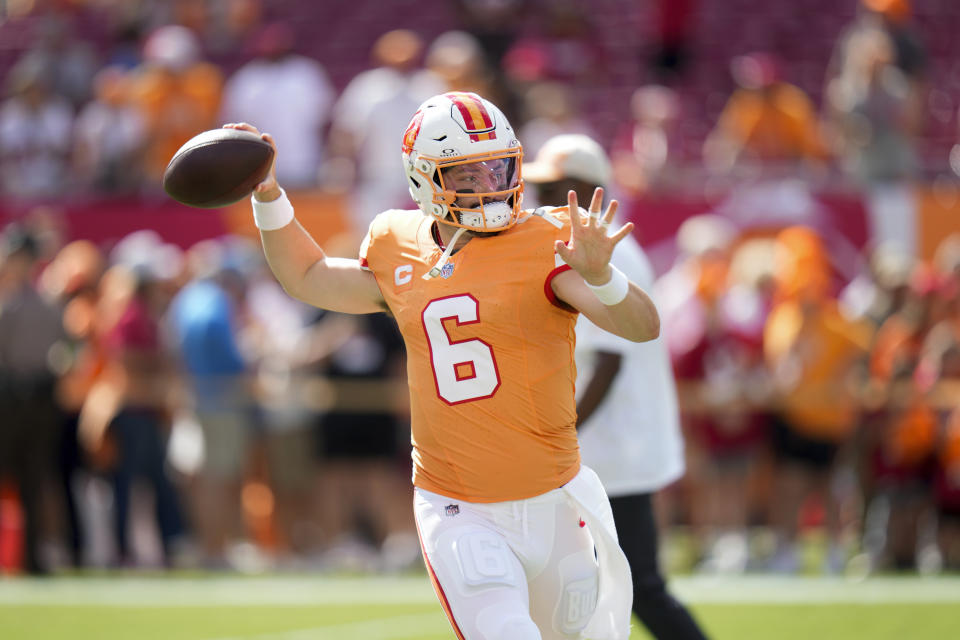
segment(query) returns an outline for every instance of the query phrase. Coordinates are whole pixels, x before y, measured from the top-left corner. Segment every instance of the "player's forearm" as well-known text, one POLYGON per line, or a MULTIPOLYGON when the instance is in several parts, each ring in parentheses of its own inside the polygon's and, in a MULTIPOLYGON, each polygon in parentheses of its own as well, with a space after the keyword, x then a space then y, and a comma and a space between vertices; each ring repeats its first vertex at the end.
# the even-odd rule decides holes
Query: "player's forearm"
POLYGON ((386 307, 373 274, 362 269, 357 260, 325 256, 323 251, 297 221, 293 221, 275 230, 261 230, 261 237, 268 264, 280 284, 289 295, 310 305, 338 312, 364 314, 385 311, 386 307))
POLYGON ((269 180, 257 187, 253 196, 253 206, 256 225, 259 229, 266 259, 273 273, 286 292, 298 299, 327 309, 325 290, 329 284, 322 276, 326 266, 326 256, 319 246, 295 218, 293 206, 275 180, 269 180), (310 282, 318 276, 321 291, 316 291, 316 282, 310 282))
POLYGON ((606 306, 607 316, 611 332, 628 340, 636 342, 643 342, 655 339, 659 336, 660 328, 659 316, 655 305, 648 295, 637 285, 631 282, 627 296, 619 303, 606 306))
POLYGON ((296 298, 303 300, 307 297, 307 277, 311 270, 322 268, 326 257, 322 249, 295 219, 289 224, 279 229, 260 232, 262 242, 268 265, 276 278, 287 293, 296 298))

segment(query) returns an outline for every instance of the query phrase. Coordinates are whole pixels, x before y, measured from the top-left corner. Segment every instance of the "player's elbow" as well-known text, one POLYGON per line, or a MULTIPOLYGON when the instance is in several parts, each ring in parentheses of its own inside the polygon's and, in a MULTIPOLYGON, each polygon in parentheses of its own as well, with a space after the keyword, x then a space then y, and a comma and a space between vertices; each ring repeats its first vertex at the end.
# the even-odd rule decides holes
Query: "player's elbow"
POLYGON ((659 321, 656 321, 654 325, 645 328, 637 333, 636 337, 631 339, 635 342, 645 342, 654 340, 659 337, 660 333, 659 321))
POLYGON ((624 337, 635 342, 645 342, 657 339, 660 334, 660 322, 659 315, 654 311, 653 313, 645 316, 635 324, 630 335, 624 337))
POLYGON ((285 292, 291 297, 303 302, 309 302, 311 276, 319 265, 323 265, 323 260, 319 259, 311 262, 309 266, 293 269, 285 273, 278 273, 275 269, 275 274, 279 283, 285 292))
POLYGON ((274 273, 281 287, 287 295, 299 301, 306 302, 306 292, 305 279, 301 277, 297 277, 290 274, 283 275, 274 273))
POLYGON ((659 316, 655 316, 649 331, 649 336, 647 339, 648 341, 657 339, 660 335, 660 323, 659 316))
POLYGON ((290 297, 302 302, 306 302, 302 286, 298 286, 297 283, 286 281, 288 282, 279 281, 284 292, 290 297))

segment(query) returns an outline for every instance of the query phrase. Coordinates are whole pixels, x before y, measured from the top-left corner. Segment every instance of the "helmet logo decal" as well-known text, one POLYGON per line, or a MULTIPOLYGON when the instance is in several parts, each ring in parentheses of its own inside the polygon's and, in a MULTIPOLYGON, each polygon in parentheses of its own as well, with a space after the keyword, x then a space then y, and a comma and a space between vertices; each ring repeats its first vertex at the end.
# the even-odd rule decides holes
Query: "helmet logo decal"
POLYGON ((471 141, 476 142, 496 139, 495 126, 493 117, 484 106, 480 98, 476 94, 465 92, 450 92, 445 95, 453 102, 454 107, 452 115, 454 119, 464 130, 468 134, 471 141))
POLYGON ((423 117, 423 112, 418 110, 414 115, 411 121, 404 132, 402 141, 403 153, 408 154, 412 152, 414 145, 419 134, 423 117))

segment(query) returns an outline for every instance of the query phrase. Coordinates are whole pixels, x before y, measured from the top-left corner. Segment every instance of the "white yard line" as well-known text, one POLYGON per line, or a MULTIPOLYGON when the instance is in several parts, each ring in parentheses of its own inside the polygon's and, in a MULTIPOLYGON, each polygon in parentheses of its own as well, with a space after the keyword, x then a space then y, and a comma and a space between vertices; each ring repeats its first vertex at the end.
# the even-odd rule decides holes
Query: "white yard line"
POLYGON ((921 578, 917 577, 875 577, 860 581, 831 577, 759 576, 721 577, 700 576, 679 578, 670 581, 670 588, 682 601, 694 603, 767 604, 880 604, 960 603, 960 578, 954 577, 921 578))
POLYGON ((0 580, 0 605, 47 604, 61 606, 176 607, 300 605, 305 606, 364 604, 423 604, 437 602, 428 577, 394 578, 373 577, 353 578, 318 577, 239 577, 186 579, 161 577, 153 578, 115 577, 40 579, 0 580))
MULTIPOLYGON (((334 578, 320 576, 282 576, 278 577, 221 577, 188 579, 184 578, 82 577, 43 579, 0 579, 0 606, 46 605, 51 606, 177 607, 244 606, 320 606, 362 604, 435 604, 437 600, 426 576, 394 578, 382 577, 334 578)), ((834 578, 765 576, 764 575, 734 577, 678 577, 670 581, 670 589, 682 600, 690 603, 797 604, 960 603, 960 577, 878 577, 857 581, 834 578)))

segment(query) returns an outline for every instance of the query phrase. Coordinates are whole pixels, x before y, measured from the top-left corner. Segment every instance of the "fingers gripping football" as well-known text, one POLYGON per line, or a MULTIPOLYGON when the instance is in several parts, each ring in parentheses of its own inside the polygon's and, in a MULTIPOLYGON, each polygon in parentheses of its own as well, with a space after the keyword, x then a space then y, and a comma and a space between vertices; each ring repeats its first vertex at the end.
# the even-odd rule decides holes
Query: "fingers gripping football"
POLYGON ((235 129, 249 132, 259 136, 272 147, 274 151, 273 160, 269 171, 266 177, 253 190, 254 196, 257 200, 264 201, 270 201, 276 199, 280 194, 279 186, 276 176, 276 164, 277 150, 274 138, 268 133, 262 133, 255 127, 247 123, 229 123, 222 126, 223 128, 230 129, 235 129))
MULTIPOLYGON (((594 192, 589 211, 587 216, 571 215, 571 235, 568 242, 556 241, 555 250, 563 261, 579 273, 587 283, 594 285, 602 285, 611 279, 610 260, 614 247, 632 231, 634 224, 628 222, 611 235, 606 234, 619 206, 618 200, 611 201, 605 212, 601 213, 603 194, 603 189, 598 187, 594 192)), ((579 211, 576 192, 571 190, 568 194, 569 212, 579 211)))

